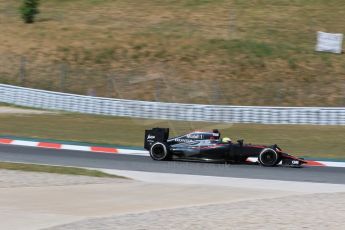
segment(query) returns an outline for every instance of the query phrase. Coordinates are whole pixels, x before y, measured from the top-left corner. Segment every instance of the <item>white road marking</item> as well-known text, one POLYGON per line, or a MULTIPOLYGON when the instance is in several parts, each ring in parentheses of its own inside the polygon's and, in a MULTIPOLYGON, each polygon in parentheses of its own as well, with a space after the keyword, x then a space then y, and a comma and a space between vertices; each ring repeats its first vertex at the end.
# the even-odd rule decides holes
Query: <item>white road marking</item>
POLYGON ((10 144, 14 145, 27 146, 33 147, 37 147, 39 143, 39 142, 26 141, 20 140, 15 140, 10 144))
POLYGON ((91 148, 88 146, 83 146, 73 145, 69 145, 63 144, 61 147, 61 149, 70 150, 85 151, 91 151, 91 148))

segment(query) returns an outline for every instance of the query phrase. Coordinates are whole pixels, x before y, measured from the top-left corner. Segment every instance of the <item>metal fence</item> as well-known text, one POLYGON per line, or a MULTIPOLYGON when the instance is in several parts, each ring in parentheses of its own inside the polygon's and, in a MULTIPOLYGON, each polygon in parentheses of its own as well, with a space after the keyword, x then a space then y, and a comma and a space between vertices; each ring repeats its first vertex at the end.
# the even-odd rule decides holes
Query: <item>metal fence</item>
POLYGON ((171 103, 155 102, 132 100, 114 99, 62 93, 34 89, 0 84, 0 102, 8 103, 16 105, 46 109, 59 110, 91 114, 119 116, 142 118, 194 121, 222 122, 235 123, 251 123, 274 124, 302 124, 325 125, 345 125, 345 107, 274 107, 252 106, 229 106, 211 105, 193 104, 171 103))

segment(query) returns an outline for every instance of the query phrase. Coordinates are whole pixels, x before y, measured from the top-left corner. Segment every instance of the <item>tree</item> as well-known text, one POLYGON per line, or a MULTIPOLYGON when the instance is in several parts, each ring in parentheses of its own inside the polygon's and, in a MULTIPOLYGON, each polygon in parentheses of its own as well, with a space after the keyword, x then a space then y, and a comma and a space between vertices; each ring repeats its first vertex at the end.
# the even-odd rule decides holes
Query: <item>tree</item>
POLYGON ((39 0, 22 0, 22 4, 20 8, 20 11, 23 19, 25 23, 33 23, 34 21, 35 15, 39 13, 38 7, 39 3, 39 0))

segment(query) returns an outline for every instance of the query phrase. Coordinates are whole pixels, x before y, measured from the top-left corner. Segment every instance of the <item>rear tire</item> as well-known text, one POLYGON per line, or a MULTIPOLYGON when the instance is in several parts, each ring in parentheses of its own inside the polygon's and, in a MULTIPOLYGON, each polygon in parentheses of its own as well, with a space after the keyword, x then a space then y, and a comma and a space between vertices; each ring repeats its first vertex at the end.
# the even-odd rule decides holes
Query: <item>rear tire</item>
POLYGON ((264 149, 260 152, 258 160, 259 160, 259 162, 262 166, 271 167, 276 166, 280 161, 281 160, 277 152, 274 150, 270 148, 265 148, 267 149, 264 149))
POLYGON ((153 144, 150 149, 150 155, 153 160, 161 161, 166 160, 170 160, 171 158, 166 145, 165 144, 160 142, 157 142, 153 144))

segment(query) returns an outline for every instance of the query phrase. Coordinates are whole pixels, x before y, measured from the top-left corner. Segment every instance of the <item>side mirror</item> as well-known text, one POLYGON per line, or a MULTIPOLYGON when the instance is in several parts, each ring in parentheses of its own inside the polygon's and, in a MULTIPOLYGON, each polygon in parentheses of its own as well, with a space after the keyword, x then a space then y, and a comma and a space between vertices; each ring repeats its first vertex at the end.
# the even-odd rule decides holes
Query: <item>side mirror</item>
POLYGON ((242 148, 244 140, 242 139, 238 140, 237 141, 237 142, 242 148))

